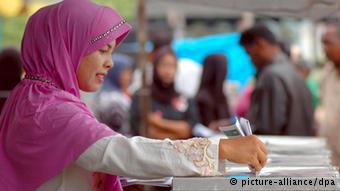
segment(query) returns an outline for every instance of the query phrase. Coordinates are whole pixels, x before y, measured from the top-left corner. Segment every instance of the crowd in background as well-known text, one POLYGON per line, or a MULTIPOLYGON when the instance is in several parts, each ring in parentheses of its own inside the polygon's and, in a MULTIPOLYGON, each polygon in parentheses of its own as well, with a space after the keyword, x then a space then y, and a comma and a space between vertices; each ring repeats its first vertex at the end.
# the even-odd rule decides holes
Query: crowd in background
MULTIPOLYGON (((235 106, 229 103, 229 94, 224 88, 228 71, 228 59, 225 55, 217 53, 207 55, 202 64, 202 72, 197 76, 190 76, 187 72, 180 71, 184 76, 179 77, 185 85, 192 78, 197 79, 198 88, 193 96, 188 96, 179 90, 182 84, 176 80, 178 76, 178 68, 184 69, 171 46, 172 41, 171 34, 158 31, 152 36, 153 50, 149 53, 147 67, 147 84, 149 88, 150 108, 147 117, 148 127, 148 137, 159 139, 183 139, 195 136, 210 136, 218 132, 218 127, 229 123, 229 118, 234 115, 248 118, 252 125, 253 131, 259 135, 323 136, 327 138, 329 145, 333 152, 334 164, 340 166, 340 143, 337 134, 340 130, 339 120, 340 112, 340 103, 337 99, 337 95, 340 95, 340 22, 327 22, 322 38, 324 52, 330 62, 323 64, 323 79, 317 82, 312 80, 308 77, 313 68, 311 63, 293 55, 290 48, 283 43, 264 25, 256 25, 241 32, 240 43, 248 54, 256 69, 256 75, 239 95, 235 106)), ((112 58, 114 65, 106 77, 103 87, 96 95, 90 106, 99 121, 106 124, 114 130, 128 136, 140 135, 141 113, 140 103, 141 91, 141 71, 136 66, 136 61, 127 55, 119 54, 114 54, 112 58)), ((14 48, 2 48, 0 55, 0 108, 3 109, 6 98, 24 75, 21 66, 20 53, 14 48)))

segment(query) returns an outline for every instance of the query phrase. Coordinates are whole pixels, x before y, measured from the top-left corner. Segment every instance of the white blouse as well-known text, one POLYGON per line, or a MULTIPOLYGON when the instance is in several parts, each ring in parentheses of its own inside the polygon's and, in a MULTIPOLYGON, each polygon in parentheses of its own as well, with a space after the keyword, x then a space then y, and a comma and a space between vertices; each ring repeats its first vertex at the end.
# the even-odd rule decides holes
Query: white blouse
POLYGON ((185 140, 180 140, 172 141, 168 139, 162 140, 157 140, 139 137, 128 138, 122 135, 117 135, 102 138, 88 148, 75 162, 65 169, 61 173, 39 187, 37 191, 64 191, 77 190, 88 191, 92 190, 92 172, 103 172, 115 175, 133 178, 145 179, 160 178, 170 176, 210 176, 219 175, 218 168, 218 148, 219 140, 203 138, 196 138, 185 140))

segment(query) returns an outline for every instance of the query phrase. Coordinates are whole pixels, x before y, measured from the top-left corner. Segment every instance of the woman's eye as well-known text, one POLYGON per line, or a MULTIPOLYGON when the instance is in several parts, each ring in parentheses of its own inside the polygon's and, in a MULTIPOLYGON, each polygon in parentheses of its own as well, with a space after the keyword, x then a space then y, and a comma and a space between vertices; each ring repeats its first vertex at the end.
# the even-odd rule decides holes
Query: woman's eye
POLYGON ((106 49, 100 49, 99 51, 102 53, 106 53, 110 50, 106 49))

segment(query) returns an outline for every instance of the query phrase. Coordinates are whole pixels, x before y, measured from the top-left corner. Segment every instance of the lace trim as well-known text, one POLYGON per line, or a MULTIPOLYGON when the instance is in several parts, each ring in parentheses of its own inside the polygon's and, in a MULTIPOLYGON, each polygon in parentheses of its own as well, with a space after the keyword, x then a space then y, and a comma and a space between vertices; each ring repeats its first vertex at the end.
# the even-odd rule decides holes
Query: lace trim
POLYGON ((24 78, 25 79, 31 80, 38 81, 51 85, 57 88, 59 87, 55 84, 55 83, 50 80, 47 79, 42 76, 27 74, 26 74, 24 78))
POLYGON ((208 148, 211 144, 210 140, 206 138, 192 138, 194 139, 184 140, 180 140, 174 141, 171 143, 174 148, 179 152, 184 154, 189 161, 193 162, 193 163, 196 167, 200 169, 201 174, 204 176, 214 175, 215 173, 215 168, 214 159, 208 152, 208 148))
POLYGON ((111 33, 117 30, 125 23, 127 22, 125 20, 121 20, 119 23, 111 27, 110 29, 103 33, 97 36, 90 41, 90 44, 94 44, 97 41, 105 37, 111 33))

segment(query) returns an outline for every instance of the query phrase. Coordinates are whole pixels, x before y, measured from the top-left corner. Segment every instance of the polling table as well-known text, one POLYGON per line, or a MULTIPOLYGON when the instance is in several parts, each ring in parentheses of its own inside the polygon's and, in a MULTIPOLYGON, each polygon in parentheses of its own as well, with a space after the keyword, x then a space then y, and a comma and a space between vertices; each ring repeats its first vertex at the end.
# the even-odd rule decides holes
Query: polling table
POLYGON ((252 172, 247 165, 236 164, 224 160, 219 166, 221 172, 225 172, 226 176, 214 177, 173 177, 172 182, 172 191, 221 191, 230 190, 234 191, 239 190, 312 190, 340 190, 340 182, 338 169, 331 164, 331 152, 327 147, 325 138, 307 137, 279 136, 258 136, 266 144, 268 151, 268 161, 265 167, 259 172, 252 172))

